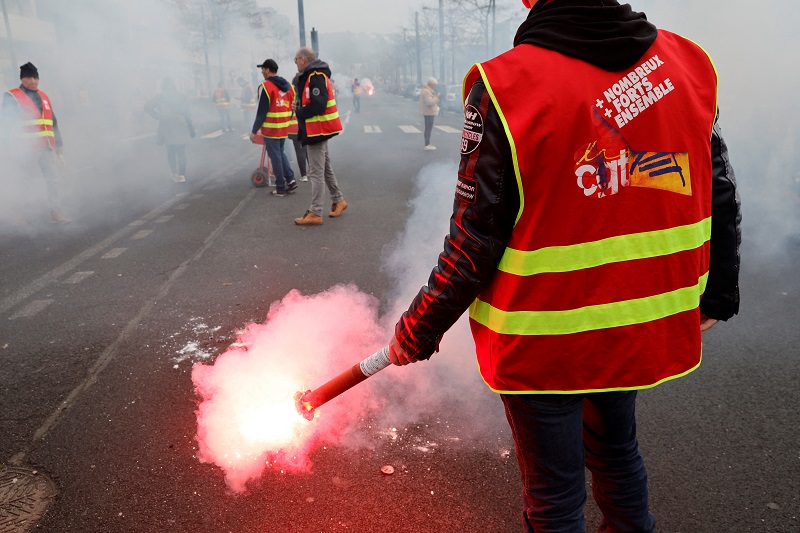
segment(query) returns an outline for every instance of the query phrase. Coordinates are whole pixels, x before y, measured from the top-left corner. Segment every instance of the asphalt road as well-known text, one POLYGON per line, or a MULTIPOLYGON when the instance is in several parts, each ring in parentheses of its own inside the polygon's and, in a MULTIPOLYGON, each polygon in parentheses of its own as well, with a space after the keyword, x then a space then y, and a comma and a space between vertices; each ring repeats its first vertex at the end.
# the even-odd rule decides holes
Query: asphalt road
MULTIPOLYGON (((75 220, 64 227, 34 221, 0 230, 0 462, 8 468, 27 468, 52 479, 57 491, 43 518, 28 527, 32 532, 480 531, 481 533, 519 531, 521 506, 519 474, 499 400, 485 388, 471 386, 401 426, 385 427, 366 416, 356 429, 361 438, 315 449, 312 474, 284 474, 271 470, 234 495, 225 484, 223 473, 215 464, 199 463, 192 368, 195 362, 211 363, 249 322, 263 322, 271 304, 294 288, 312 294, 350 283, 379 300, 382 314, 393 300, 394 274, 385 268, 387 250, 415 213, 408 200, 430 189, 431 200, 450 208, 451 196, 424 169, 456 168, 461 117, 446 113, 436 121, 435 152, 423 152, 417 103, 393 95, 362 97, 362 113, 342 101, 346 132, 330 142, 333 165, 348 203, 347 212, 320 227, 300 228, 292 218, 303 215, 310 197, 310 183, 301 183, 298 193, 279 199, 252 187, 249 173, 258 165, 259 150, 237 134, 213 136, 213 123, 201 124, 201 136, 189 146, 189 168, 185 185, 172 183, 166 175, 166 161, 151 136, 119 141, 126 149, 66 170, 66 211, 75 220), (393 465, 396 473, 387 477, 379 468, 393 465)), ((649 472, 652 507, 661 532, 800 532, 800 308, 795 264, 800 257, 800 240, 789 241, 781 260, 758 258, 745 238, 741 314, 707 334, 702 367, 691 375, 639 395, 639 439, 649 472)), ((398 402, 405 392, 389 372, 438 372, 435 360, 408 369, 389 369, 376 379, 375 392, 398 402)), ((420 248, 440 243, 445 234, 435 231, 419 232, 420 248)), ((586 513, 590 531, 599 521, 590 495, 586 513)), ((424 270, 412 290, 426 281, 424 270)))

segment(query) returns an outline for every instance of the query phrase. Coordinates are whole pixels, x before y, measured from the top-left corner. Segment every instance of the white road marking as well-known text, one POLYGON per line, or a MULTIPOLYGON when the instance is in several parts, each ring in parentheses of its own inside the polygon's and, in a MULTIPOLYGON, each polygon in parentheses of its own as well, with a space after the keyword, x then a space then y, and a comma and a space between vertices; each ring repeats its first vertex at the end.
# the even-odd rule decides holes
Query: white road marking
POLYGON ((381 128, 378 126, 365 125, 364 128, 364 132, 367 133, 382 133, 381 128))
POLYGON ((64 281, 64 283, 71 284, 76 284, 81 282, 91 276, 95 271, 82 271, 75 273, 64 281))
POLYGON ((126 248, 114 248, 100 257, 102 258, 100 259, 111 259, 116 258, 123 254, 128 249, 126 248))
POLYGON ((29 318, 34 316, 50 305, 53 301, 51 298, 46 300, 33 300, 19 311, 10 317, 9 320, 14 320, 20 318, 29 318))
POLYGON ((147 237, 154 232, 152 231, 154 230, 143 230, 138 232, 131 237, 132 240, 139 240, 143 239, 147 237))
POLYGON ((405 133, 423 133, 419 129, 412 125, 399 125, 398 127, 405 133))
POLYGON ((158 224, 162 224, 167 222, 173 218, 174 218, 174 215, 164 215, 155 220, 154 222, 158 224))
POLYGON ((189 266, 199 260, 208 249, 216 243, 217 239, 231 222, 254 196, 256 190, 251 190, 237 206, 215 229, 205 240, 203 245, 193 256, 181 263, 179 267, 172 271, 168 279, 159 287, 154 296, 147 300, 137 314, 128 322, 119 335, 103 352, 90 368, 88 374, 84 380, 74 388, 35 432, 31 441, 24 448, 9 459, 9 463, 15 465, 21 465, 28 454, 50 430, 59 421, 61 417, 96 380, 98 376, 117 354, 118 349, 137 329, 144 319, 150 315, 157 302, 165 298, 176 281, 188 270, 189 266))
POLYGON ((449 133, 458 133, 462 130, 459 130, 447 125, 436 125, 434 127, 444 132, 449 133))
POLYGON ((210 139, 218 137, 224 134, 222 130, 218 130, 213 132, 212 132, 203 136, 201 136, 201 138, 206 139, 210 139))
POLYGON ((147 222, 144 220, 140 219, 135 221, 134 221, 129 224, 130 226, 135 227, 141 226, 145 224, 147 222))
POLYGON ((175 210, 183 210, 187 208, 191 204, 187 203, 183 203, 176 206, 175 205, 175 210))
POLYGON ((193 200, 202 198, 205 195, 203 194, 194 194, 189 198, 193 200))

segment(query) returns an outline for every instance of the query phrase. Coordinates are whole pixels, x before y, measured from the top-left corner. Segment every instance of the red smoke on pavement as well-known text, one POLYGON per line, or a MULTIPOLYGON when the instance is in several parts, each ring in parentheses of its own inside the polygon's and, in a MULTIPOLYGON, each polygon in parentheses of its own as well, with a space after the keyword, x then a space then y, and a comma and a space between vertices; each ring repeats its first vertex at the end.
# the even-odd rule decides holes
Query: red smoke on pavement
POLYGON ((386 344, 389 335, 379 324, 376 299, 359 291, 355 286, 337 286, 323 293, 306 297, 296 290, 271 306, 265 322, 248 324, 239 334, 237 341, 211 365, 196 363, 191 371, 195 390, 201 401, 197 409, 199 461, 218 465, 225 473, 226 482, 236 492, 244 491, 248 480, 259 478, 267 468, 277 473, 311 472, 310 454, 321 445, 340 440, 359 419, 375 405, 368 386, 359 386, 319 409, 319 416, 312 422, 305 420, 295 410, 293 394, 318 385, 386 344))

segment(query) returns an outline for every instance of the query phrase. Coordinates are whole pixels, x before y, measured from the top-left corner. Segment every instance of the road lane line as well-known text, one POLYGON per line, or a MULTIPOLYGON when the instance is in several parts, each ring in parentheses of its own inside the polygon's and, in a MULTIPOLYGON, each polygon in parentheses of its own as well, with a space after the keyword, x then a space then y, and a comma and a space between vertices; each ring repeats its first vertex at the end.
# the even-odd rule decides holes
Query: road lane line
POLYGON ((399 125, 398 127, 405 133, 423 133, 419 129, 412 125, 399 125))
POLYGON ((103 352, 89 370, 85 379, 72 390, 66 398, 37 430, 27 447, 13 456, 8 462, 14 465, 20 465, 28 455, 58 422, 62 416, 96 380, 98 376, 116 356, 118 348, 138 329, 143 319, 151 313, 156 303, 167 295, 174 284, 187 270, 190 265, 200 259, 203 255, 215 242, 222 232, 254 196, 257 190, 251 189, 245 197, 205 240, 199 250, 191 257, 179 265, 159 288, 154 296, 146 301, 134 318, 125 326, 119 335, 103 352))
POLYGON ((456 129, 448 125, 436 125, 434 127, 444 132, 449 133, 458 133, 462 131, 457 129, 456 129))
POLYGON ((143 239, 147 237, 153 233, 153 230, 143 230, 138 232, 131 237, 131 240, 139 240, 143 239))
MULTIPOLYGON (((132 232, 135 228, 128 224, 96 245, 91 247, 53 269, 21 288, 13 294, 0 301, 0 313, 6 312, 39 291, 58 280, 62 276, 76 268, 85 261, 95 256, 117 241, 125 237, 132 232)), ((184 197, 187 193, 179 193, 139 219, 147 222, 160 215, 184 197)), ((212 181, 227 173, 228 168, 211 177, 207 181, 212 181)), ((206 185, 201 181, 200 186, 206 185)))
POLYGON ((79 271, 81 272, 76 272, 64 281, 64 283, 71 284, 75 284, 79 283, 83 281, 89 277, 94 274, 94 271, 79 271))
POLYGON ((128 249, 126 248, 114 248, 100 257, 102 258, 100 259, 111 259, 116 258, 123 254, 128 249))
POLYGON ((51 299, 47 299, 45 300, 34 300, 10 317, 9 320, 14 320, 20 318, 29 318, 34 316, 50 305, 54 301, 51 299))

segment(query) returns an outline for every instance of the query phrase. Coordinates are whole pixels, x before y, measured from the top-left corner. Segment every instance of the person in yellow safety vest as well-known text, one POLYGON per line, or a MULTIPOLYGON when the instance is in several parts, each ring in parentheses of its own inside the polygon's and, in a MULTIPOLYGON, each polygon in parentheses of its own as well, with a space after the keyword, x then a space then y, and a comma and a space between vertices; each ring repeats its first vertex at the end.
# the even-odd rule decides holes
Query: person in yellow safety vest
MULTIPOLYGON (((28 158, 33 157, 45 181, 50 212, 50 221, 55 224, 64 224, 70 221, 61 210, 60 201, 58 164, 65 165, 62 139, 51 101, 47 94, 39 88, 39 70, 29 62, 20 67, 20 86, 4 93, 1 113, 2 119, 2 130, 6 134, 2 140, 3 160, 0 164, 4 169, 3 173, 16 173, 16 169, 20 169, 19 175, 21 190, 30 188, 26 183, 29 177, 26 169, 31 165, 28 158)), ((24 212, 15 217, 18 223, 27 224, 24 212)), ((4 213, 14 212, 14 205, 3 206, 4 213)), ((4 201, 9 201, 12 195, 4 195, 4 201)))
POLYGON ((718 321, 730 319, 739 309, 738 279, 741 212, 734 175, 717 120, 717 73, 707 53, 692 41, 653 26, 643 14, 613 0, 524 0, 531 13, 519 28, 512 49, 469 70, 463 84, 466 101, 461 153, 449 234, 435 269, 397 324, 390 345, 389 361, 399 366, 431 357, 443 335, 468 308, 481 378, 501 397, 512 433, 522 477, 525 531, 584 531, 585 467, 591 471, 594 498, 603 516, 599 531, 654 532, 655 519, 649 510, 647 474, 637 443, 635 409, 636 392, 688 374, 700 366, 702 335, 718 321))
POLYGON ((334 87, 330 79, 331 73, 329 66, 318 58, 310 47, 302 47, 295 53, 295 61, 299 75, 297 85, 301 90, 299 101, 295 102, 295 114, 298 120, 298 138, 307 147, 308 157, 308 175, 312 184, 312 198, 310 207, 303 216, 295 219, 297 226, 322 225, 324 187, 327 187, 332 202, 332 206, 328 216, 332 218, 339 217, 347 206, 330 162, 328 147, 328 141, 343 130, 336 103, 334 87))
POLYGON ((213 97, 220 121, 220 129, 224 132, 232 132, 233 130, 231 119, 231 103, 229 94, 222 81, 220 81, 214 92, 213 97))
POLYGON ((354 109, 356 113, 360 113, 361 103, 360 105, 361 87, 357 77, 353 82, 352 89, 353 101, 354 109))
POLYGON ((237 79, 237 83, 242 89, 240 100, 244 126, 248 128, 252 115, 256 112, 258 105, 255 91, 252 83, 247 82, 245 79, 241 77, 237 79))
POLYGON ((255 142, 258 135, 262 136, 272 167, 276 180, 276 189, 271 192, 272 196, 283 197, 288 193, 293 193, 298 187, 288 159, 284 150, 286 140, 288 136, 292 115, 292 105, 294 98, 294 90, 289 82, 282 77, 277 75, 279 65, 272 59, 268 59, 258 66, 261 70, 264 81, 259 88, 258 107, 250 136, 251 141, 255 142))

